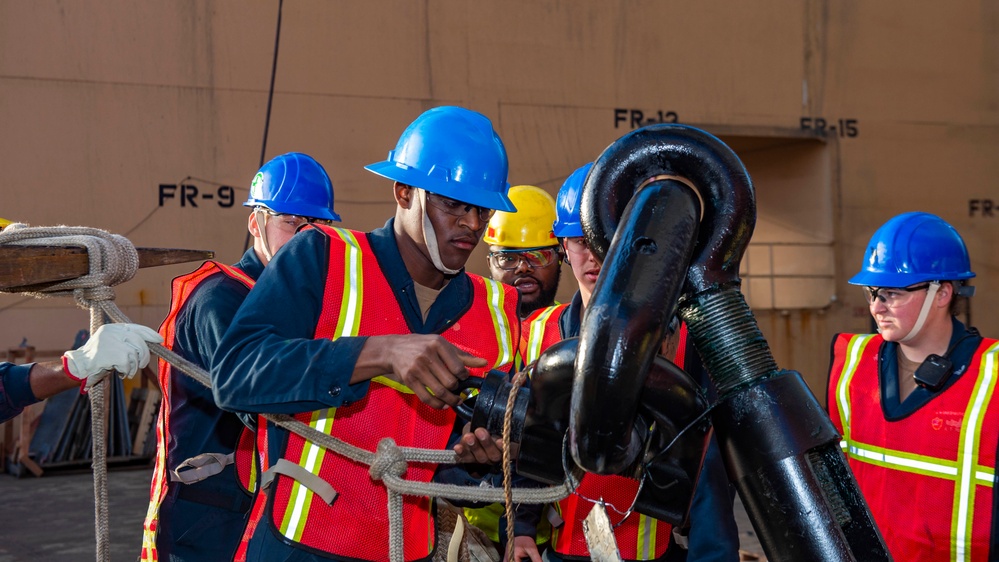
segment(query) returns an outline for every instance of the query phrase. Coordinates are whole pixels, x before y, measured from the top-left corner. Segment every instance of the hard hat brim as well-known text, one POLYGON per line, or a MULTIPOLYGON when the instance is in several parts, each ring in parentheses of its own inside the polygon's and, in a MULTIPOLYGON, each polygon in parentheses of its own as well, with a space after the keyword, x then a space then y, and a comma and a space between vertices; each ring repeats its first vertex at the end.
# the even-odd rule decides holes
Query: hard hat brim
POLYGON ((442 181, 405 165, 390 161, 383 161, 366 165, 365 169, 375 174, 404 184, 423 189, 428 192, 451 198, 469 204, 485 208, 508 212, 516 212, 516 208, 506 193, 509 188, 509 183, 505 184, 503 192, 480 189, 472 190, 464 188, 455 182, 442 181))
POLYGON ((861 271, 849 279, 848 283, 852 285, 863 286, 897 288, 906 287, 920 283, 931 281, 949 281, 969 279, 975 277, 974 273, 964 275, 952 276, 948 278, 942 278, 938 275, 925 274, 894 273, 861 271))

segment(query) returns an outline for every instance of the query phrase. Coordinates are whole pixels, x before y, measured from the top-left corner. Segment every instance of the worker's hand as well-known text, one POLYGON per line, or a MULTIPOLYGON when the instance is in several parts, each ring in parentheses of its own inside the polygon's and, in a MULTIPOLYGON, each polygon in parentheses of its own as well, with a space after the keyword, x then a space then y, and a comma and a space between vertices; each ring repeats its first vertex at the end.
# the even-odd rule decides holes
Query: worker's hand
POLYGON ((149 363, 151 357, 146 342, 162 343, 163 339, 157 332, 148 327, 136 324, 108 324, 100 326, 82 348, 66 352, 63 356, 63 371, 72 378, 81 381, 86 380, 85 386, 89 389, 103 378, 105 371, 115 370, 123 377, 130 378, 149 363))
MULTIPOLYGON (((532 562, 542 562, 541 556, 538 550, 536 542, 534 538, 529 536, 516 536, 513 545, 513 562, 522 562, 528 560, 532 562)), ((511 562, 505 552, 504 554, 504 562, 511 562)))
POLYGON ((461 350, 438 335, 411 334, 403 336, 397 336, 386 349, 387 359, 391 366, 392 377, 411 389, 422 402, 434 408, 442 409, 448 406, 457 406, 461 398, 452 391, 457 388, 459 381, 469 377, 468 367, 484 367, 489 364, 486 360, 469 354, 461 350))
POLYGON ((473 433, 470 424, 466 423, 463 429, 463 433, 459 441, 453 449, 457 456, 458 463, 473 463, 492 464, 499 463, 502 459, 503 448, 502 439, 493 437, 486 428, 477 428, 473 433))

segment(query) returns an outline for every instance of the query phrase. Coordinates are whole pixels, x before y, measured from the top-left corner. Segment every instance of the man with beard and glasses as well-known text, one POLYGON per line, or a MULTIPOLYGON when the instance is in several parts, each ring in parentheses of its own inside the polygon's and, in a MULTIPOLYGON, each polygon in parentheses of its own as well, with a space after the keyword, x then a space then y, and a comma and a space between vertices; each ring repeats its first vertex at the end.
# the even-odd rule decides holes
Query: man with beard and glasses
POLYGON ((510 188, 509 196, 517 210, 513 212, 496 212, 488 224, 483 241, 489 245, 488 263, 492 279, 515 287, 521 296, 520 315, 523 319, 536 310, 548 307, 554 304, 561 275, 562 256, 558 241, 551 228, 556 218, 554 199, 545 191, 535 186, 519 185, 510 188))

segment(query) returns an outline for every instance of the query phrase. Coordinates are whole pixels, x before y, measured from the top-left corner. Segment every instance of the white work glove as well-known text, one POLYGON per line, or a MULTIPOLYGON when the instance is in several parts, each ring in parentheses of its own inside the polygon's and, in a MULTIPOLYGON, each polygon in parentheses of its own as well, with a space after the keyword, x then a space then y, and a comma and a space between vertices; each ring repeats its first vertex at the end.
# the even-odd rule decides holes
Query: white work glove
POLYGON ((101 381, 108 371, 115 370, 124 378, 131 378, 141 369, 148 365, 150 358, 150 353, 146 342, 160 343, 164 341, 160 334, 148 327, 136 324, 106 324, 101 326, 81 348, 66 352, 63 356, 63 367, 67 375, 77 380, 84 381, 86 390, 101 381))

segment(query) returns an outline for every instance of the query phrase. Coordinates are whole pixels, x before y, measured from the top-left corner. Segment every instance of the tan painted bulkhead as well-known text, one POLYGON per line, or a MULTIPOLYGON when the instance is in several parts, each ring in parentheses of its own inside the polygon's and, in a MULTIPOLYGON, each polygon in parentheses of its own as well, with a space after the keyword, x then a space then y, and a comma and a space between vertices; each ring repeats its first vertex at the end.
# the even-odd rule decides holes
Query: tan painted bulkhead
MULTIPOLYGON (((385 157, 406 125, 427 107, 459 103, 491 117, 509 149, 511 182, 536 184, 554 194, 567 175, 637 124, 661 119, 696 125, 718 135, 741 155, 757 187, 759 217, 755 235, 742 267, 743 289, 782 368, 798 369, 821 397, 833 332, 869 330, 867 308, 860 291, 845 282, 860 266, 865 245, 876 227, 896 213, 915 210, 935 212, 958 227, 967 242, 978 278, 971 319, 986 335, 999 336, 999 279, 999 189, 999 31, 999 6, 991 2, 840 2, 788 0, 765 3, 618 0, 534 1, 370 1, 290 0, 284 3, 266 157, 293 150, 311 153, 332 175, 344 226, 364 230, 379 226, 394 212, 388 183, 361 168, 385 157)), ((277 0, 241 0, 138 3, 119 0, 64 2, 0 2, 0 159, 4 172, 0 216, 39 225, 87 225, 126 235, 138 246, 213 249, 221 261, 235 263, 243 250, 247 210, 240 206, 261 158, 278 12, 277 0)), ((39 349, 65 349, 88 316, 66 299, 36 299, 0 294, 0 352, 25 340, 39 349)), ((171 277, 194 268, 193 264, 145 270, 117 289, 117 302, 134 321, 157 327, 167 310, 171 277)), ((559 298, 568 299, 576 287, 566 266, 559 298)), ((486 274, 484 248, 478 248, 468 267, 486 274)))

